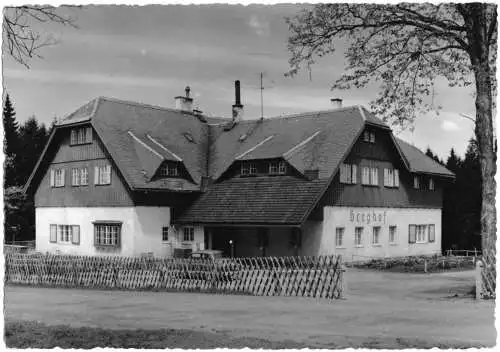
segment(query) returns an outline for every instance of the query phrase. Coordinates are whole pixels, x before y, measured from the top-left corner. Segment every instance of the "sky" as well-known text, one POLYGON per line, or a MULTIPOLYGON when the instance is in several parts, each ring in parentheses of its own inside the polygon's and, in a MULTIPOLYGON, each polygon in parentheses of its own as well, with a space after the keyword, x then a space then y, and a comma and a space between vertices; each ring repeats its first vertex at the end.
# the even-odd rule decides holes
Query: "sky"
MULTIPOLYGON (((210 116, 231 117, 231 106, 234 102, 234 80, 240 80, 246 119, 261 117, 260 73, 263 73, 263 105, 265 118, 309 111, 323 110, 331 107, 329 98, 342 98, 344 106, 359 104, 369 108, 369 102, 377 98, 378 90, 376 86, 355 90, 331 91, 331 85, 343 71, 345 63, 343 49, 348 43, 340 43, 339 49, 334 55, 321 59, 312 68, 311 75, 305 71, 292 78, 283 76, 289 69, 288 60, 290 56, 287 47, 288 28, 284 16, 292 16, 302 9, 300 5, 247 6, 235 5, 203 5, 107 6, 99 5, 76 9, 60 8, 61 12, 75 17, 77 28, 48 24, 33 24, 34 28, 58 38, 59 44, 45 48, 40 52, 43 58, 31 60, 29 70, 3 53, 3 85, 13 101, 18 120, 23 121, 33 115, 48 125, 54 117, 62 118, 95 97, 105 96, 174 108, 174 96, 183 95, 185 86, 189 85, 197 107, 210 116)), ((459 114, 475 115, 474 100, 470 89, 450 88, 443 82, 436 82, 435 104, 444 107, 439 116, 434 113, 418 117, 413 130, 404 131, 397 136, 424 150, 429 147, 441 157, 447 157, 452 147, 460 156, 465 153, 468 141, 473 135, 473 123, 459 114)))

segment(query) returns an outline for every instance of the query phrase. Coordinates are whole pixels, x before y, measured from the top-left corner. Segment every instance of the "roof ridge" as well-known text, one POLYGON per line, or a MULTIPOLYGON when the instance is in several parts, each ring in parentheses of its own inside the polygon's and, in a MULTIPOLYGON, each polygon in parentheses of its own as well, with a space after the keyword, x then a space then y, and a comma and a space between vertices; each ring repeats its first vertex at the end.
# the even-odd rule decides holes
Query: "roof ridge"
MULTIPOLYGON (((164 111, 174 112, 192 116, 195 117, 197 116, 192 112, 177 109, 164 107, 157 105, 148 104, 146 103, 127 100, 110 97, 101 96, 96 99, 105 100, 111 102, 122 104, 142 107, 147 108, 164 111)), ((201 114, 203 115, 201 116, 207 117, 211 117, 213 118, 214 116, 209 116, 201 114)), ((215 116, 216 119, 217 118, 223 118, 221 117, 215 116)))

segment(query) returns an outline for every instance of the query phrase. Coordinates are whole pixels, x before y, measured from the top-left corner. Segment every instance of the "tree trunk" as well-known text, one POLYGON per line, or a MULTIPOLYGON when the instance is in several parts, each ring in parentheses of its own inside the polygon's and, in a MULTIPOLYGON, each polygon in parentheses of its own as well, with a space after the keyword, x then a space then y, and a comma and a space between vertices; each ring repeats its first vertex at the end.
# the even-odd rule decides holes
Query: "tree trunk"
MULTIPOLYGON (((481 170, 482 184, 481 226, 482 250, 485 257, 495 258, 496 254, 496 208, 495 204, 496 188, 495 176, 496 172, 496 143, 493 132, 492 107, 492 73, 489 63, 489 55, 490 45, 488 35, 488 23, 486 15, 486 4, 477 4, 465 4, 469 11, 469 15, 465 20, 468 30, 469 53, 475 77, 476 89, 476 118, 475 133, 478 145, 481 170)), ((494 292, 496 286, 495 275, 490 275, 496 272, 495 262, 493 260, 488 268, 485 264, 483 279, 490 278, 491 282, 485 283, 485 287, 491 287, 494 292)))

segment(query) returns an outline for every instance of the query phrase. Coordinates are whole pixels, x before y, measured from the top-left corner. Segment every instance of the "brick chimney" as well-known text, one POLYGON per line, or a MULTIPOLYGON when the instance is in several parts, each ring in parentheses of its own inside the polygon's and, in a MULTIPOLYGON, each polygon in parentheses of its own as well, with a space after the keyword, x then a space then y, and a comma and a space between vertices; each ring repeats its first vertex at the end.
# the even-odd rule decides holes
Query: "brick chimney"
POLYGON ((179 96, 175 97, 175 107, 176 109, 189 112, 193 112, 193 98, 190 97, 190 88, 188 85, 185 89, 185 96, 179 96))
POLYGON ((332 106, 332 108, 337 109, 341 109, 342 107, 342 99, 338 98, 333 98, 331 99, 330 99, 332 106))
POLYGON ((240 81, 236 79, 235 84, 235 104, 232 105, 232 116, 233 122, 237 123, 238 122, 243 118, 244 112, 243 106, 241 103, 240 85, 240 81))

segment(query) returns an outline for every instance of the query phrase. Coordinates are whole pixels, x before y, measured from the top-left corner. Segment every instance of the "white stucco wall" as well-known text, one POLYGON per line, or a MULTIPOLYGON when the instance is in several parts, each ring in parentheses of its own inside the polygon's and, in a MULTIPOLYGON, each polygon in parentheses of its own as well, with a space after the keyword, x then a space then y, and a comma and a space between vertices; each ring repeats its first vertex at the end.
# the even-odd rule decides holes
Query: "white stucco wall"
POLYGON ((37 251, 44 252, 89 255, 108 255, 139 256, 146 253, 151 253, 155 256, 162 257, 170 257, 173 253, 173 248, 182 246, 191 247, 195 250, 204 246, 204 227, 194 227, 194 242, 183 242, 183 228, 175 228, 170 226, 170 207, 53 207, 37 207, 36 212, 36 243, 37 251), (94 245, 94 221, 122 221, 121 236, 121 249, 103 251, 97 249, 94 245), (57 243, 50 243, 50 224, 65 225, 80 225, 80 245, 57 243), (169 227, 169 242, 162 241, 162 227, 169 227))
POLYGON ((388 208, 342 207, 324 207, 324 222, 306 222, 303 227, 302 255, 342 254, 346 260, 361 260, 365 259, 439 253, 441 249, 441 209, 388 208), (408 240, 409 224, 424 225, 435 224, 435 242, 415 243, 410 244, 408 240), (336 248, 335 239, 337 227, 344 227, 344 242, 342 248, 336 248), (363 237, 362 246, 356 248, 354 238, 355 227, 363 227, 363 237), (380 226, 381 230, 380 235, 379 245, 372 244, 372 232, 374 226, 380 226), (389 226, 397 226, 396 244, 389 244, 389 226))

